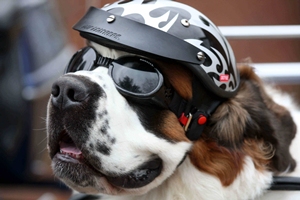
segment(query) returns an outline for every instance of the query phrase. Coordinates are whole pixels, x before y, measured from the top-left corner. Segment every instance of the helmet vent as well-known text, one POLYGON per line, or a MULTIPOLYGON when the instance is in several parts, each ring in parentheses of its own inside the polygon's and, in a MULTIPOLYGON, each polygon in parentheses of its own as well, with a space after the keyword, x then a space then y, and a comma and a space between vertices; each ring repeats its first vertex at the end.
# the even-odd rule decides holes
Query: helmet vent
POLYGON ((152 2, 156 2, 156 0, 145 0, 141 3, 144 4, 146 4, 152 2))
POLYGON ((132 0, 124 0, 122 1, 121 1, 117 4, 123 4, 128 3, 134 1, 132 0))
POLYGON ((199 16, 200 20, 207 26, 210 26, 210 23, 205 19, 201 16, 199 16))
POLYGON ((216 66, 218 72, 221 73, 223 70, 223 66, 218 64, 216 66))

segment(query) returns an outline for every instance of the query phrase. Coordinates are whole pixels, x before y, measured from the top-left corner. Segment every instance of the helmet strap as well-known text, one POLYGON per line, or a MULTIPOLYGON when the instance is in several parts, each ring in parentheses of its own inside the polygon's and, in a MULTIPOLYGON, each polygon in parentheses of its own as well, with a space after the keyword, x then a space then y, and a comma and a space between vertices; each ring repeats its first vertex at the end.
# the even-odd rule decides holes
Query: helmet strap
POLYGON ((192 83, 193 97, 191 100, 187 101, 180 96, 174 90, 174 95, 172 100, 169 105, 169 109, 174 113, 175 113, 183 127, 186 133, 187 138, 192 141, 199 139, 206 125, 209 118, 213 113, 216 109, 224 100, 211 93, 205 89, 195 76, 192 83))

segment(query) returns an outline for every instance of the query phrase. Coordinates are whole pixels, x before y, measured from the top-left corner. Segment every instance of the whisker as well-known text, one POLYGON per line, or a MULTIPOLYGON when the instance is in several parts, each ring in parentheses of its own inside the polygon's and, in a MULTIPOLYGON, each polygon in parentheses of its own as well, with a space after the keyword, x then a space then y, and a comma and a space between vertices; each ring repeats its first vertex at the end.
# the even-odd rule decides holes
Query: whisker
POLYGON ((40 141, 37 145, 41 145, 43 142, 47 140, 47 137, 44 138, 44 139, 40 141))
POLYGON ((38 153, 38 155, 42 154, 46 151, 48 151, 47 147, 46 147, 38 153))

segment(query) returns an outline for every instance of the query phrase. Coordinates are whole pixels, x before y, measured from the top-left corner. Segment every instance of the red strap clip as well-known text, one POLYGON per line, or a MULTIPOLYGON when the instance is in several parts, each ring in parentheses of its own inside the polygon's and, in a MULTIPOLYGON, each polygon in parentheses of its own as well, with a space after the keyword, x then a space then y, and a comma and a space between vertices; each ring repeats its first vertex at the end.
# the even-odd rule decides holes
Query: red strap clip
POLYGON ((183 125, 183 127, 186 132, 188 128, 192 119, 192 115, 189 113, 187 117, 183 112, 179 118, 179 122, 183 125))
POLYGON ((201 114, 200 116, 199 114, 198 123, 200 125, 204 125, 207 121, 207 117, 201 114))

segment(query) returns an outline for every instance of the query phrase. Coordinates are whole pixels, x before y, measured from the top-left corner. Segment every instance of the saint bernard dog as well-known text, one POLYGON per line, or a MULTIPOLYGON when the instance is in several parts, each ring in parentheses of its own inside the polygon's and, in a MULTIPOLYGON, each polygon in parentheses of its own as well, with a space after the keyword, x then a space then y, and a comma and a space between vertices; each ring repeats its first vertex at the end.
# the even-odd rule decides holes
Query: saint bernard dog
MULTIPOLYGON (((89 194, 102 200, 241 200, 274 198, 268 190, 271 186, 275 176, 300 174, 297 167, 300 157, 299 152, 300 140, 296 124, 300 124, 300 112, 289 97, 267 86, 256 74, 254 69, 246 64, 235 67, 235 61, 228 43, 218 31, 210 32, 204 28, 198 28, 204 35, 198 48, 192 34, 187 31, 196 27, 195 11, 183 4, 165 0, 155 1, 121 1, 100 9, 92 8, 75 29, 80 31, 81 35, 88 40, 86 47, 75 54, 68 65, 65 75, 61 76, 53 85, 47 112, 47 125, 48 147, 54 174, 77 193, 89 194), (163 29, 171 23, 169 29, 161 31, 144 16, 147 10, 150 17, 166 22, 158 27, 163 29), (177 25, 185 40, 173 37, 177 25), (215 66, 217 70, 205 71, 193 70, 201 67, 215 66), (193 55, 197 61, 188 58, 194 47, 199 52, 193 55), (190 47, 176 49, 181 41, 190 47), (145 18, 143 24, 139 21, 141 16, 145 18), (221 87, 218 81, 223 82, 225 86, 221 87), (97 25, 97 20, 102 19, 97 25), (145 24, 152 29, 146 28, 145 24)), ((198 13, 196 19, 206 26, 214 26, 211 22, 198 13)))

